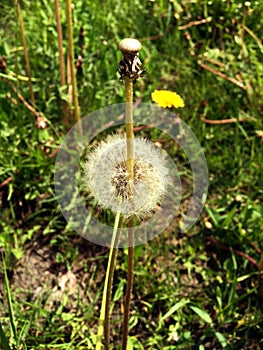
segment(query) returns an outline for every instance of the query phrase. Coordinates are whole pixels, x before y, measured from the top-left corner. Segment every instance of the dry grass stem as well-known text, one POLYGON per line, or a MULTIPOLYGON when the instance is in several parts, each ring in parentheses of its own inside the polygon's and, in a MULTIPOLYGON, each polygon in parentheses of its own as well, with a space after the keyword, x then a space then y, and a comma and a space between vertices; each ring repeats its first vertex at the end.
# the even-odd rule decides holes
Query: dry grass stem
POLYGON ((31 101, 33 106, 35 105, 35 100, 32 83, 31 72, 29 58, 27 47, 26 39, 25 35, 24 24, 22 15, 20 5, 18 0, 15 0, 16 6, 17 6, 18 16, 20 26, 21 30, 21 34, 23 46, 24 53, 26 66, 26 72, 28 77, 30 94, 31 101))

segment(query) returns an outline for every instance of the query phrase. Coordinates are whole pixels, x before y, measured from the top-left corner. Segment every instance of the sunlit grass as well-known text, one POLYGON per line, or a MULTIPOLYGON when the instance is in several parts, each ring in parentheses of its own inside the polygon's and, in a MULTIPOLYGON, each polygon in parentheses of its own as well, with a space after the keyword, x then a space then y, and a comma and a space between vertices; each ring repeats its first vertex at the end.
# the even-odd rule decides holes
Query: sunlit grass
MULTIPOLYGON (((262 127, 263 79, 261 34, 263 4, 259 1, 251 2, 250 9, 238 1, 209 3, 205 1, 187 2, 141 1, 122 3, 118 1, 76 1, 73 15, 76 58, 82 53, 82 67, 77 76, 80 106, 83 116, 106 105, 123 102, 125 91, 116 71, 121 55, 117 49, 120 38, 131 36, 142 41, 140 57, 147 69, 147 76, 135 83, 135 100, 142 98, 142 102, 150 102, 153 90, 168 90, 178 92, 185 102, 185 107, 176 111, 192 129, 203 147, 208 164, 210 185, 207 203, 199 222, 189 233, 183 235, 175 225, 146 245, 135 248, 135 280, 130 328, 130 342, 134 349, 261 349, 263 335, 262 330, 263 318, 258 291, 258 265, 263 247, 262 197, 262 127), (84 28, 84 48, 79 42, 80 27, 84 28)), ((5 254, 17 336, 21 349, 94 349, 108 251, 83 240, 68 228, 57 207, 53 186, 53 171, 56 152, 69 125, 61 123, 64 116, 63 101, 68 99, 68 90, 60 88, 59 58, 57 46, 55 11, 51 2, 38 0, 21 2, 36 108, 47 120, 47 127, 41 130, 36 117, 24 102, 30 100, 29 82, 18 77, 27 76, 15 5, 1 4, 0 34, 2 41, 0 56, 7 57, 7 69, 1 68, 0 87, 0 157, 1 223, 0 248, 5 254), (62 297, 59 293, 63 280, 68 277, 62 297), (32 277, 27 284, 25 274, 32 277), (25 273, 20 267, 28 267, 25 273), (8 80, 3 75, 13 78, 8 80)), ((117 262, 116 271, 117 278, 113 287, 112 340, 115 348, 119 349, 127 264, 125 259, 120 257, 117 262)), ((7 338, 11 340, 9 314, 5 287, 0 287, 2 297, 0 314, 2 326, 7 338)), ((61 2, 63 37, 66 48, 66 26, 65 5, 61 2)), ((177 150, 169 146, 169 153, 176 161, 177 150)), ((1 263, 1 276, 3 281, 3 267, 1 263)))

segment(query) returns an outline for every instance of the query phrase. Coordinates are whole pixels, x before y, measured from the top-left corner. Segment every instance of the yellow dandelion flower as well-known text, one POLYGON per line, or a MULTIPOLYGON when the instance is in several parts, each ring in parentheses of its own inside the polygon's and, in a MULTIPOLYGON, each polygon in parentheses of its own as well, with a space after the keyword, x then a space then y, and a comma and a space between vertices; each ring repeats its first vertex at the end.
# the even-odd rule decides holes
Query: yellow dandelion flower
POLYGON ((180 107, 184 107, 184 102, 180 95, 174 92, 165 90, 156 90, 150 95, 152 96, 152 100, 157 103, 159 107, 166 108, 166 107, 170 108, 173 107, 177 108, 180 107))

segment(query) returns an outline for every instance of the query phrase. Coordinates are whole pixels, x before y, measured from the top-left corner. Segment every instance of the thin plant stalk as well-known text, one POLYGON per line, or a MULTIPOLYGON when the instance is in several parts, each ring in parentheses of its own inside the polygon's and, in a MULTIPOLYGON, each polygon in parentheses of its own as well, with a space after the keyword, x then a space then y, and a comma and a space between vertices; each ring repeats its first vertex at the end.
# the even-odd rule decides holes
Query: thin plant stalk
POLYGON ((32 83, 31 71, 30 66, 29 57, 28 53, 26 40, 24 27, 23 16, 22 18, 21 8, 18 0, 15 0, 15 3, 17 7, 19 23, 20 24, 21 34, 23 46, 24 55, 25 59, 26 71, 27 77, 28 77, 30 94, 31 102, 32 105, 35 106, 35 100, 33 88, 32 83))
POLYGON ((258 278, 258 284, 259 288, 258 289, 259 297, 262 303, 263 301, 263 253, 261 253, 261 258, 259 263, 258 266, 259 273, 258 278))
MULTIPOLYGON (((55 0, 54 4, 55 10, 56 19, 57 35, 58 44, 59 62, 60 79, 60 83, 61 87, 65 87, 66 85, 65 64, 64 60, 63 47, 63 38, 61 22, 60 15, 60 11, 59 0, 55 0)), ((68 123, 67 117, 70 113, 69 112, 68 104, 64 99, 62 103, 62 104, 65 117, 64 116, 64 121, 68 123)))
MULTIPOLYGON (((114 267, 114 258, 116 262, 116 257, 117 249, 115 249, 118 230, 120 219, 120 212, 116 212, 115 221, 113 231, 110 250, 107 268, 104 286, 100 315, 98 330, 97 335, 96 346, 95 350, 101 350, 102 346, 103 346, 102 342, 102 338, 104 330, 105 323, 106 317, 105 319, 106 312, 108 316, 109 314, 110 302, 107 306, 107 300, 109 300, 109 295, 111 295, 111 291, 108 290, 112 288, 113 275, 114 267)), ((110 332, 106 330, 108 333, 110 332)), ((108 328, 109 330, 109 325, 108 328)))
MULTIPOLYGON (((128 250, 128 263, 127 284, 124 305, 123 331, 122 348, 123 350, 127 350, 128 334, 128 328, 130 312, 130 305, 132 293, 133 283, 134 261, 134 236, 133 219, 131 218, 128 224, 128 241, 129 245, 128 250)), ((126 128, 127 150, 127 170, 129 175, 129 179, 133 181, 134 175, 134 156, 133 141, 134 137, 133 126, 133 111, 132 107, 133 97, 133 80, 128 77, 125 77, 126 103, 126 128)))
POLYGON ((134 135, 133 128, 133 110, 132 106, 133 98, 133 80, 127 77, 125 77, 125 81, 126 101, 126 131, 127 153, 127 169, 129 176, 129 178, 133 180, 134 175, 133 172, 134 155, 133 144, 134 135))
POLYGON ((81 118, 80 117, 80 110, 78 98, 78 93, 76 77, 74 59, 74 52, 73 35, 72 14, 72 5, 71 0, 66 0, 66 15, 67 19, 68 37, 68 53, 71 79, 72 89, 73 101, 75 120, 78 124, 79 133, 82 135, 83 133, 82 126, 80 122, 81 118))
POLYGON ((12 336, 16 343, 17 343, 18 338, 17 337, 17 332, 15 324, 15 318, 14 314, 12 301, 10 288, 8 279, 7 272, 6 264, 4 255, 2 254, 3 267, 4 271, 4 282, 7 294, 8 305, 9 309, 9 313, 10 327, 12 336))
POLYGON ((115 270, 118 248, 114 247, 113 246, 112 257, 110 267, 109 278, 107 291, 106 300, 105 318, 104 325, 104 332, 105 346, 105 350, 109 350, 110 348, 110 312, 111 300, 113 283, 114 271, 115 270))
POLYGON ((128 337, 128 329, 130 313, 130 305, 132 294, 133 283, 134 267, 134 233, 133 220, 129 221, 128 234, 129 243, 128 252, 128 263, 127 284, 125 298, 124 307, 123 328, 122 350, 126 350, 127 349, 128 337))
POLYGON ((59 60, 60 80, 61 87, 66 85, 65 70, 64 60, 63 49, 63 39, 61 23, 60 14, 59 0, 55 0, 54 4, 55 6, 56 21, 57 33, 58 46, 59 60))
MULTIPOLYGON (((105 349, 105 350, 109 350, 110 348, 110 311, 111 301, 113 282, 114 272, 116 264, 117 255, 118 251, 117 244, 119 238, 118 231, 117 232, 113 248, 111 262, 110 261, 109 273, 108 288, 107 286, 106 305, 105 314, 104 329, 105 349)), ((118 226, 119 228, 120 226, 120 220, 118 226)))

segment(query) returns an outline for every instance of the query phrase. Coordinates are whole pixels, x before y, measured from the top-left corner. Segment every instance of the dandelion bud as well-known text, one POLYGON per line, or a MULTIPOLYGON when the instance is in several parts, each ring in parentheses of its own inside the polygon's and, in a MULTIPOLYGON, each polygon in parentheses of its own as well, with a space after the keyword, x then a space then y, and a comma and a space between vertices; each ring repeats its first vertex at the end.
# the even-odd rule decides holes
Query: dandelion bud
POLYGON ((120 51, 122 51, 123 55, 123 56, 130 55, 137 55, 141 48, 141 43, 136 39, 129 38, 125 38, 120 42, 119 47, 120 51))
POLYGON ((123 56, 119 64, 119 72, 121 76, 121 80, 127 77, 135 81, 137 79, 142 76, 146 69, 142 69, 142 64, 138 56, 138 54, 141 48, 141 44, 137 39, 129 38, 125 38, 120 42, 119 47, 120 51, 122 52, 123 56))

